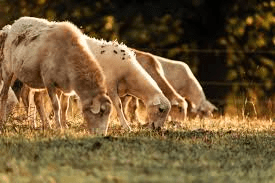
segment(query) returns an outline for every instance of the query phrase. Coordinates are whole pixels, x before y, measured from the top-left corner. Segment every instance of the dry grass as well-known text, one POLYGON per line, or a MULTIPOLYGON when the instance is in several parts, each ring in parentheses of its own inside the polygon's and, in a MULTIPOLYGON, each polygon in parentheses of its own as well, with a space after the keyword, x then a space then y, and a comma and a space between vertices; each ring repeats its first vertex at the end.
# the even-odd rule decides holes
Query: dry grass
POLYGON ((152 131, 142 126, 143 123, 131 122, 132 133, 122 129, 118 122, 113 118, 109 126, 107 137, 92 136, 87 132, 86 127, 79 112, 72 112, 68 120, 69 129, 61 130, 50 129, 43 131, 39 129, 31 129, 27 120, 21 118, 27 114, 21 108, 17 108, 6 124, 0 138, 0 182, 87 182, 197 182, 274 182, 275 160, 275 135, 273 120, 241 118, 228 116, 202 119, 197 118, 179 122, 167 121, 162 131, 152 131))

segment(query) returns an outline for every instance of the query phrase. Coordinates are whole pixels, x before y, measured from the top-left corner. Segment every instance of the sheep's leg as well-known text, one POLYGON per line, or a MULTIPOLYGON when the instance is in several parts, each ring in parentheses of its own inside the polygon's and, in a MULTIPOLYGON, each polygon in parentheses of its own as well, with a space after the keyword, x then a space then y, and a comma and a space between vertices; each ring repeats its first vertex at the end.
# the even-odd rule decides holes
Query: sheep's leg
POLYGON ((30 88, 25 85, 24 85, 21 90, 21 95, 22 101, 26 110, 27 114, 27 119, 32 121, 31 127, 34 128, 38 127, 37 126, 36 121, 36 107, 34 102, 34 98, 35 92, 30 90, 30 88), (32 116, 32 120, 31 118, 32 116))
POLYGON ((36 107, 34 101, 34 96, 35 92, 30 90, 29 89, 28 98, 28 117, 30 121, 31 119, 32 124, 31 125, 33 129, 34 127, 34 130, 37 126, 36 119, 36 107))
POLYGON ((67 113, 69 105, 69 96, 63 95, 65 94, 61 94, 60 98, 61 108, 61 124, 63 128, 68 128, 67 124, 65 123, 67 123, 66 116, 67 118, 67 113))
POLYGON ((44 109, 44 94, 46 93, 42 92, 35 92, 34 95, 34 102, 40 117, 42 122, 42 128, 45 129, 48 127, 50 127, 48 119, 46 113, 44 109))
POLYGON ((56 125, 58 128, 62 128, 60 120, 60 102, 57 95, 57 89, 53 86, 48 86, 47 89, 49 96, 51 100, 52 105, 54 112, 55 119, 56 125))
POLYGON ((124 97, 123 100, 122 105, 124 114, 127 120, 132 121, 130 120, 131 118, 131 116, 130 118, 128 114, 129 114, 128 110, 129 112, 129 104, 132 100, 132 96, 128 96, 128 95, 124 97))
POLYGON ((20 80, 16 79, 12 85, 12 90, 14 91, 15 95, 16 96, 18 101, 19 101, 22 94, 23 88, 24 90, 24 85, 20 80))
POLYGON ((136 121, 140 121, 138 117, 138 108, 140 101, 141 100, 137 98, 133 98, 134 100, 130 103, 131 105, 130 106, 131 112, 133 116, 132 115, 132 120, 136 121))
POLYGON ((137 99, 131 96, 126 96, 124 101, 123 102, 124 113, 126 117, 127 120, 130 121, 135 121, 133 120, 137 121, 136 111, 137 109, 137 99))
POLYGON ((3 85, 0 95, 0 101, 1 103, 0 108, 1 106, 0 111, 0 128, 2 128, 4 122, 6 122, 7 118, 6 110, 8 95, 9 88, 11 84, 11 79, 12 81, 13 74, 9 74, 11 75, 6 75, 5 79, 3 81, 3 85))
POLYGON ((114 94, 109 94, 111 101, 112 99, 113 105, 114 105, 117 112, 118 117, 121 124, 124 128, 131 130, 130 126, 129 126, 127 121, 123 113, 122 104, 119 96, 118 95, 113 93, 114 94))
POLYGON ((28 114, 29 101, 29 97, 30 89, 24 85, 22 89, 21 94, 22 101, 24 105, 26 111, 28 114))
POLYGON ((18 102, 17 98, 14 93, 12 89, 10 87, 9 89, 8 95, 7 106, 6 113, 9 115, 13 110, 15 106, 18 102))
POLYGON ((70 97, 70 98, 72 102, 71 113, 72 115, 76 115, 74 114, 78 111, 77 110, 81 109, 81 105, 80 100, 75 96, 74 96, 70 97))

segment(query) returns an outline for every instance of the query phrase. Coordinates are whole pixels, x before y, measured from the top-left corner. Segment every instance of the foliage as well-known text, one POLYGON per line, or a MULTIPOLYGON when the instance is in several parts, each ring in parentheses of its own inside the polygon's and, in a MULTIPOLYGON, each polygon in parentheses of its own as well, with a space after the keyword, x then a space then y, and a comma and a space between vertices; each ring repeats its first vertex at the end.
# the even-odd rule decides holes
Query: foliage
MULTIPOLYGON (((275 39, 274 34, 274 14, 275 0, 251 1, 230 0, 218 1, 190 0, 182 1, 164 1, 160 3, 153 1, 122 1, 98 0, 94 1, 88 0, 72 0, 68 1, 62 0, 2 0, 0 6, 0 27, 10 23, 22 16, 31 16, 60 21, 69 20, 77 25, 88 35, 109 40, 117 40, 125 43, 129 46, 162 56, 188 63, 194 73, 202 84, 207 97, 217 105, 221 107, 231 105, 230 96, 242 97, 242 104, 247 99, 255 103, 259 108, 266 107, 258 111, 259 115, 266 112, 267 102, 272 101, 274 97, 274 55, 273 51, 275 39), (211 80, 230 84, 228 85, 211 85, 211 80), (227 101, 223 102, 228 95, 227 101)), ((275 109, 275 104, 271 107, 275 109)))
POLYGON ((225 44, 228 50, 227 64, 228 66, 228 80, 239 83, 232 88, 232 92, 236 95, 240 95, 245 96, 248 100, 253 101, 263 106, 266 106, 261 113, 266 113, 267 103, 265 102, 274 97, 274 77, 275 73, 274 50, 275 39, 274 35, 275 29, 275 1, 264 1, 254 4, 242 4, 236 5, 233 9, 233 14, 228 20, 226 28, 227 35, 219 40, 221 44, 225 44))

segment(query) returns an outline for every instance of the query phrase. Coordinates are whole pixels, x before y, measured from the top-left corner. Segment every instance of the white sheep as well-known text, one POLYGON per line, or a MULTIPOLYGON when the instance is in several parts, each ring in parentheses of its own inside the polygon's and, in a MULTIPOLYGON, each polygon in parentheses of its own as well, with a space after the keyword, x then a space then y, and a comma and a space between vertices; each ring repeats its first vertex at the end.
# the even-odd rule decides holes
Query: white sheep
POLYGON ((89 130, 95 130, 100 133, 106 134, 111 107, 111 102, 107 94, 105 79, 102 70, 88 47, 83 35, 79 29, 71 23, 67 22, 50 22, 44 19, 29 17, 22 17, 12 24, 4 45, 4 58, 2 62, 2 76, 4 83, 0 96, 1 101, 0 110, 0 120, 1 126, 6 119, 6 107, 8 90, 10 86, 13 77, 17 78, 25 84, 34 89, 46 89, 51 100, 55 115, 55 119, 57 127, 61 127, 60 110, 60 103, 56 95, 57 91, 60 90, 67 94, 76 93, 79 97, 81 101, 84 118, 88 123, 89 130))
POLYGON ((207 100, 205 95, 203 89, 198 81, 187 64, 181 61, 177 61, 165 58, 158 56, 153 56, 160 62, 164 71, 165 76, 170 83, 180 95, 185 97, 190 103, 191 111, 192 111, 202 116, 207 116, 212 115, 212 112, 217 109, 212 103, 207 100))
POLYGON ((157 128, 161 127, 164 123, 170 110, 171 106, 168 99, 166 98, 161 90, 157 84, 147 72, 141 66, 136 59, 135 53, 124 44, 120 44, 115 41, 108 41, 100 40, 86 36, 85 38, 90 49, 94 54, 103 70, 106 77, 106 81, 109 95, 114 105, 118 115, 118 117, 122 125, 127 128, 130 128, 126 119, 123 113, 121 101, 120 97, 127 95, 131 95, 136 97, 140 99, 145 103, 147 111, 148 122, 152 127, 157 128))

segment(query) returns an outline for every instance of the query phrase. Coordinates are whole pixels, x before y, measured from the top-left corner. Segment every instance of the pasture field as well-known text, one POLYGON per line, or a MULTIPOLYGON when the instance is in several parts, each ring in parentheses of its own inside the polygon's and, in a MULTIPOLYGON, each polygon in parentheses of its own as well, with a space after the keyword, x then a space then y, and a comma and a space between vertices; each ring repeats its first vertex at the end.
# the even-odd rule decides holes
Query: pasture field
POLYGON ((4 131, 0 136, 0 183, 28 183, 32 182, 39 183, 65 183, 75 182, 79 183, 102 182, 124 183, 129 182, 186 182, 200 183, 207 182, 211 183, 223 182, 275 182, 275 133, 272 121, 257 119, 240 119, 236 117, 220 117, 213 119, 195 119, 178 122, 167 121, 163 130, 158 132, 149 130, 136 122, 131 123, 133 131, 129 132, 123 130, 114 119, 110 124, 107 136, 92 136, 87 133, 80 117, 76 115, 68 120, 69 129, 61 130, 50 129, 46 131, 30 129, 27 121, 19 120, 12 116, 4 127, 4 131))

